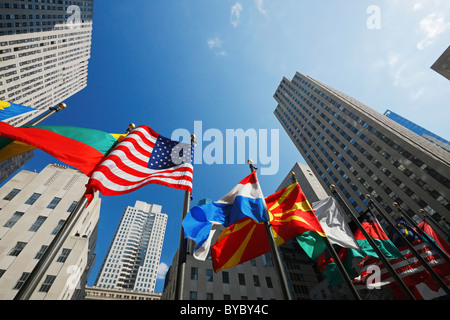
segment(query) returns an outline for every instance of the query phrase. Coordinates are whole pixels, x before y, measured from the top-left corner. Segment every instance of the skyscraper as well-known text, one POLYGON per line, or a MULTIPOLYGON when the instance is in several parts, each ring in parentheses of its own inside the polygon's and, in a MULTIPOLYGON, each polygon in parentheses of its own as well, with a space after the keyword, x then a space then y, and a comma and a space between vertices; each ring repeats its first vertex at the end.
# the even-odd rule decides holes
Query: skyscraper
MULTIPOLYGON (((20 1, 10 0, 0 0, 0 100, 8 101, 39 109, 41 113, 58 104, 84 88, 87 84, 87 77, 88 61, 90 54, 92 32, 93 0, 41 0, 24 0, 20 1)), ((19 125, 30 120, 26 118, 20 118, 10 124, 19 125)))
POLYGON ((274 96, 278 104, 274 113, 308 164, 327 190, 332 183, 336 186, 356 210, 360 212, 366 208, 365 194, 368 194, 388 212, 392 211, 392 202, 397 202, 403 210, 413 217, 422 209, 438 218, 450 219, 450 159, 447 152, 390 119, 351 97, 313 79, 297 72, 293 79, 283 78, 274 96))
POLYGON ((162 208, 160 205, 150 204, 137 200, 134 207, 128 206, 125 210, 104 260, 94 285, 100 288, 133 290, 143 292, 154 292, 167 221, 168 215, 160 212, 162 208))
MULTIPOLYGON (((22 170, 0 189, 0 300, 8 300, 13 299, 29 275, 84 193, 88 179, 82 172, 60 165, 49 165, 39 173, 22 170)), ((95 259, 94 251, 97 238, 97 230, 100 208, 100 199, 96 196, 87 209, 85 209, 57 255, 31 297, 34 300, 61 300, 84 299, 84 286, 95 259)))

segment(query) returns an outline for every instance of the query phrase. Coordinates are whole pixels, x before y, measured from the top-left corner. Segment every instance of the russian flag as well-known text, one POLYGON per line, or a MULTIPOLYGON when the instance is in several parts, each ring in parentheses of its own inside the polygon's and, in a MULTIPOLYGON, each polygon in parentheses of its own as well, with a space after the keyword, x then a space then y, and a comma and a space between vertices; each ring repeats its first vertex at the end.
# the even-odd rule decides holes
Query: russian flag
POLYGON ((229 192, 217 202, 213 202, 194 207, 188 212, 182 223, 184 229, 185 237, 194 240, 197 245, 194 251, 194 257, 199 260, 206 260, 214 233, 219 225, 227 227, 245 218, 249 217, 258 222, 268 221, 266 215, 264 208, 264 198, 259 185, 255 170, 251 174, 244 179, 229 192))

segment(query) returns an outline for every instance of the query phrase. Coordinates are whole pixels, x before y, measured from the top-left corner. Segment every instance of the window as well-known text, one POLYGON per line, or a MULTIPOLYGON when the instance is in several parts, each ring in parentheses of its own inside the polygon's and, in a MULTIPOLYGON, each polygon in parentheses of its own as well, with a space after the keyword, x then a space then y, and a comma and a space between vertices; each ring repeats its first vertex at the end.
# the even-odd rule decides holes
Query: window
POLYGON ((69 249, 63 248, 61 255, 58 257, 57 262, 59 262, 64 263, 67 259, 71 251, 71 249, 69 249))
POLYGON ((37 253, 34 259, 40 259, 43 255, 47 249, 49 247, 46 245, 42 245, 38 252, 37 253))
POLYGON ((273 288, 272 281, 270 277, 266 277, 266 283, 268 288, 273 288))
POLYGON ((253 275, 254 286, 256 287, 260 287, 260 283, 258 275, 253 275))
POLYGON ((13 256, 18 256, 22 250, 23 250, 27 243, 18 241, 15 246, 16 247, 12 248, 8 255, 13 256))
POLYGON ((23 212, 15 212, 11 218, 5 223, 4 227, 8 228, 12 228, 15 224, 24 214, 23 212))
POLYGON ((65 220, 60 220, 58 223, 58 224, 53 230, 51 233, 51 235, 56 235, 60 230, 64 224, 65 222, 65 220))
POLYGON ((191 270, 191 280, 197 280, 198 278, 198 269, 196 267, 192 267, 191 270))
POLYGON ((195 291, 190 291, 189 298, 191 300, 197 300, 197 292, 195 291))
POLYGON ((62 199, 57 197, 54 197, 50 204, 47 207, 47 208, 52 209, 54 209, 59 203, 62 199))
POLYGON ((25 282, 30 274, 31 273, 25 272, 23 272, 21 276, 14 286, 13 289, 15 290, 19 290, 25 282))
POLYGON ((51 286, 56 278, 56 276, 51 275, 47 275, 39 290, 39 292, 48 292, 50 290, 51 286))
POLYGON ((33 224, 28 231, 36 232, 41 226, 45 221, 47 217, 39 216, 33 224))
POLYGON ((206 269, 206 281, 208 282, 212 282, 213 280, 213 270, 211 269, 206 269))
POLYGON ((245 285, 245 275, 241 273, 239 273, 238 276, 239 281, 239 285, 245 285))
POLYGON ((36 193, 32 193, 34 194, 28 198, 28 200, 24 203, 26 204, 33 205, 37 199, 42 195, 37 193, 36 193))
POLYGON ((214 300, 213 293, 206 293, 206 300, 214 300))
POLYGON ((223 283, 229 283, 229 273, 225 271, 223 271, 222 274, 222 279, 223 283))
POLYGON ((20 191, 19 189, 13 189, 9 194, 4 197, 4 200, 8 200, 9 201, 13 199, 20 191))
POLYGON ((76 206, 78 202, 79 201, 73 201, 69 208, 68 208, 67 212, 72 212, 76 206))

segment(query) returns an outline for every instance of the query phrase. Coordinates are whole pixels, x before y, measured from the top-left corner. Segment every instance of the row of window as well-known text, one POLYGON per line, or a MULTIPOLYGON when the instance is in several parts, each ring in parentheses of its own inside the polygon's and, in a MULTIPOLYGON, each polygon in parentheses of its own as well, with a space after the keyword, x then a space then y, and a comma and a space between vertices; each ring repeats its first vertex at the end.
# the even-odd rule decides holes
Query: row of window
MULTIPOLYGON (((198 277, 198 268, 196 267, 191 267, 191 272, 190 279, 193 280, 199 280, 198 277)), ((222 283, 226 284, 230 284, 229 272, 225 271, 222 271, 222 283)), ((206 269, 206 282, 213 282, 213 275, 214 273, 212 269, 206 269)), ((246 281, 245 274, 241 273, 238 273, 238 281, 239 285, 244 286, 246 285, 246 281)), ((252 275, 253 284, 256 288, 261 286, 259 276, 257 275, 252 275)), ((268 288, 273 288, 273 286, 272 279, 268 276, 265 277, 266 284, 268 288)))
MULTIPOLYGON (((38 193, 34 193, 26 200, 25 204, 32 205, 40 198, 41 194, 38 193)), ((10 201, 22 190, 18 189, 15 188, 9 192, 3 199, 4 200, 10 201)), ((62 198, 58 197, 54 197, 50 203, 48 204, 47 208, 51 209, 55 209, 62 199, 62 198)), ((68 212, 72 212, 75 207, 77 203, 77 201, 73 201, 71 205, 69 207, 67 211, 68 212)))

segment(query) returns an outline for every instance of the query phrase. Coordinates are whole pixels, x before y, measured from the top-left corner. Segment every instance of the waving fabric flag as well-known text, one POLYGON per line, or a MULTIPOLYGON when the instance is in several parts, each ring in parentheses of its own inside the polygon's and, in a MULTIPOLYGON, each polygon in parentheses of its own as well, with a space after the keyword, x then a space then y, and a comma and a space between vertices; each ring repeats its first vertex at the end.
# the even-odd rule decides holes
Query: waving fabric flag
POLYGON ((0 100, 0 121, 4 121, 26 113, 33 112, 37 112, 37 109, 32 108, 20 105, 5 101, 0 100))
POLYGON ((222 198, 218 201, 205 204, 205 205, 193 207, 187 214, 182 223, 186 237, 195 241, 197 245, 194 252, 194 257, 200 260, 205 260, 208 254, 212 238, 218 226, 221 225, 227 227, 243 219, 260 222, 266 221, 263 197, 259 184, 257 180, 256 171, 254 171, 244 179, 222 198))
MULTIPOLYGON (((405 284, 418 300, 429 299, 445 295, 444 291, 440 287, 411 251, 405 244, 398 247, 403 257, 399 259, 393 259, 389 261, 392 266, 405 284)), ((361 262, 360 266, 362 269, 361 275, 352 282, 357 286, 377 286, 388 285, 392 290, 394 295, 394 299, 406 299, 402 291, 392 277, 379 258, 369 256, 361 262), (367 271, 367 266, 377 265, 380 268, 381 276, 378 282, 367 283, 372 273, 367 271)), ((409 228, 408 233, 412 236, 408 238, 414 248, 421 256, 433 269, 447 285, 450 285, 450 265, 441 257, 437 254, 427 242, 423 240, 409 228)), ((405 224, 400 225, 399 230, 405 230, 405 224)), ((377 279, 371 279, 372 281, 377 279)))
POLYGON ((418 227, 425 233, 433 240, 435 241, 436 245, 438 245, 440 249, 445 252, 449 258, 450 256, 450 246, 448 242, 433 229, 427 221, 424 220, 418 224, 418 227))
MULTIPOLYGON (((388 259, 402 258, 402 255, 394 244, 386 234, 382 228, 378 221, 373 215, 369 213, 365 213, 360 219, 362 220, 361 224, 368 234, 371 237, 385 257, 388 259)), ((361 249, 361 255, 379 257, 375 251, 369 243, 361 231, 358 228, 354 235, 361 249)))
MULTIPOLYGON (((326 234, 331 244, 336 244, 345 248, 360 249, 347 223, 344 219, 344 217, 340 212, 339 208, 333 197, 329 197, 311 204, 315 214, 326 234)), ((299 244, 312 260, 315 260, 323 253, 325 244, 321 242, 323 240, 317 237, 314 233, 306 232, 296 237, 299 244)))
MULTIPOLYGON (((90 177, 95 167, 99 164, 106 154, 117 142, 123 136, 119 135, 113 135, 102 131, 91 129, 66 126, 43 126, 21 127, 14 127, 4 122, 0 122, 0 147, 4 147, 8 148, 13 139, 42 150, 53 156, 59 160, 67 164, 76 168, 90 177)), ((2 157, 4 153, 1 151, 2 157)))
POLYGON ((111 151, 103 162, 101 162, 92 175, 87 185, 88 193, 94 191, 98 191, 105 196, 111 196, 125 194, 138 189, 148 184, 158 184, 167 186, 172 188, 184 190, 192 192, 192 181, 193 173, 191 145, 173 141, 160 135, 147 126, 139 126, 133 130, 111 151))
MULTIPOLYGON (((304 195, 298 183, 294 183, 286 188, 281 190, 265 199, 269 210, 270 220, 275 241, 278 246, 295 237, 300 234, 310 231, 315 234, 319 244, 325 249, 325 243, 319 239, 326 236, 311 207, 304 195)), ((221 234, 214 245, 211 249, 212 259, 214 271, 224 270, 252 259, 270 251, 267 235, 264 224, 252 220, 248 218, 240 221, 226 228, 221 234)))

